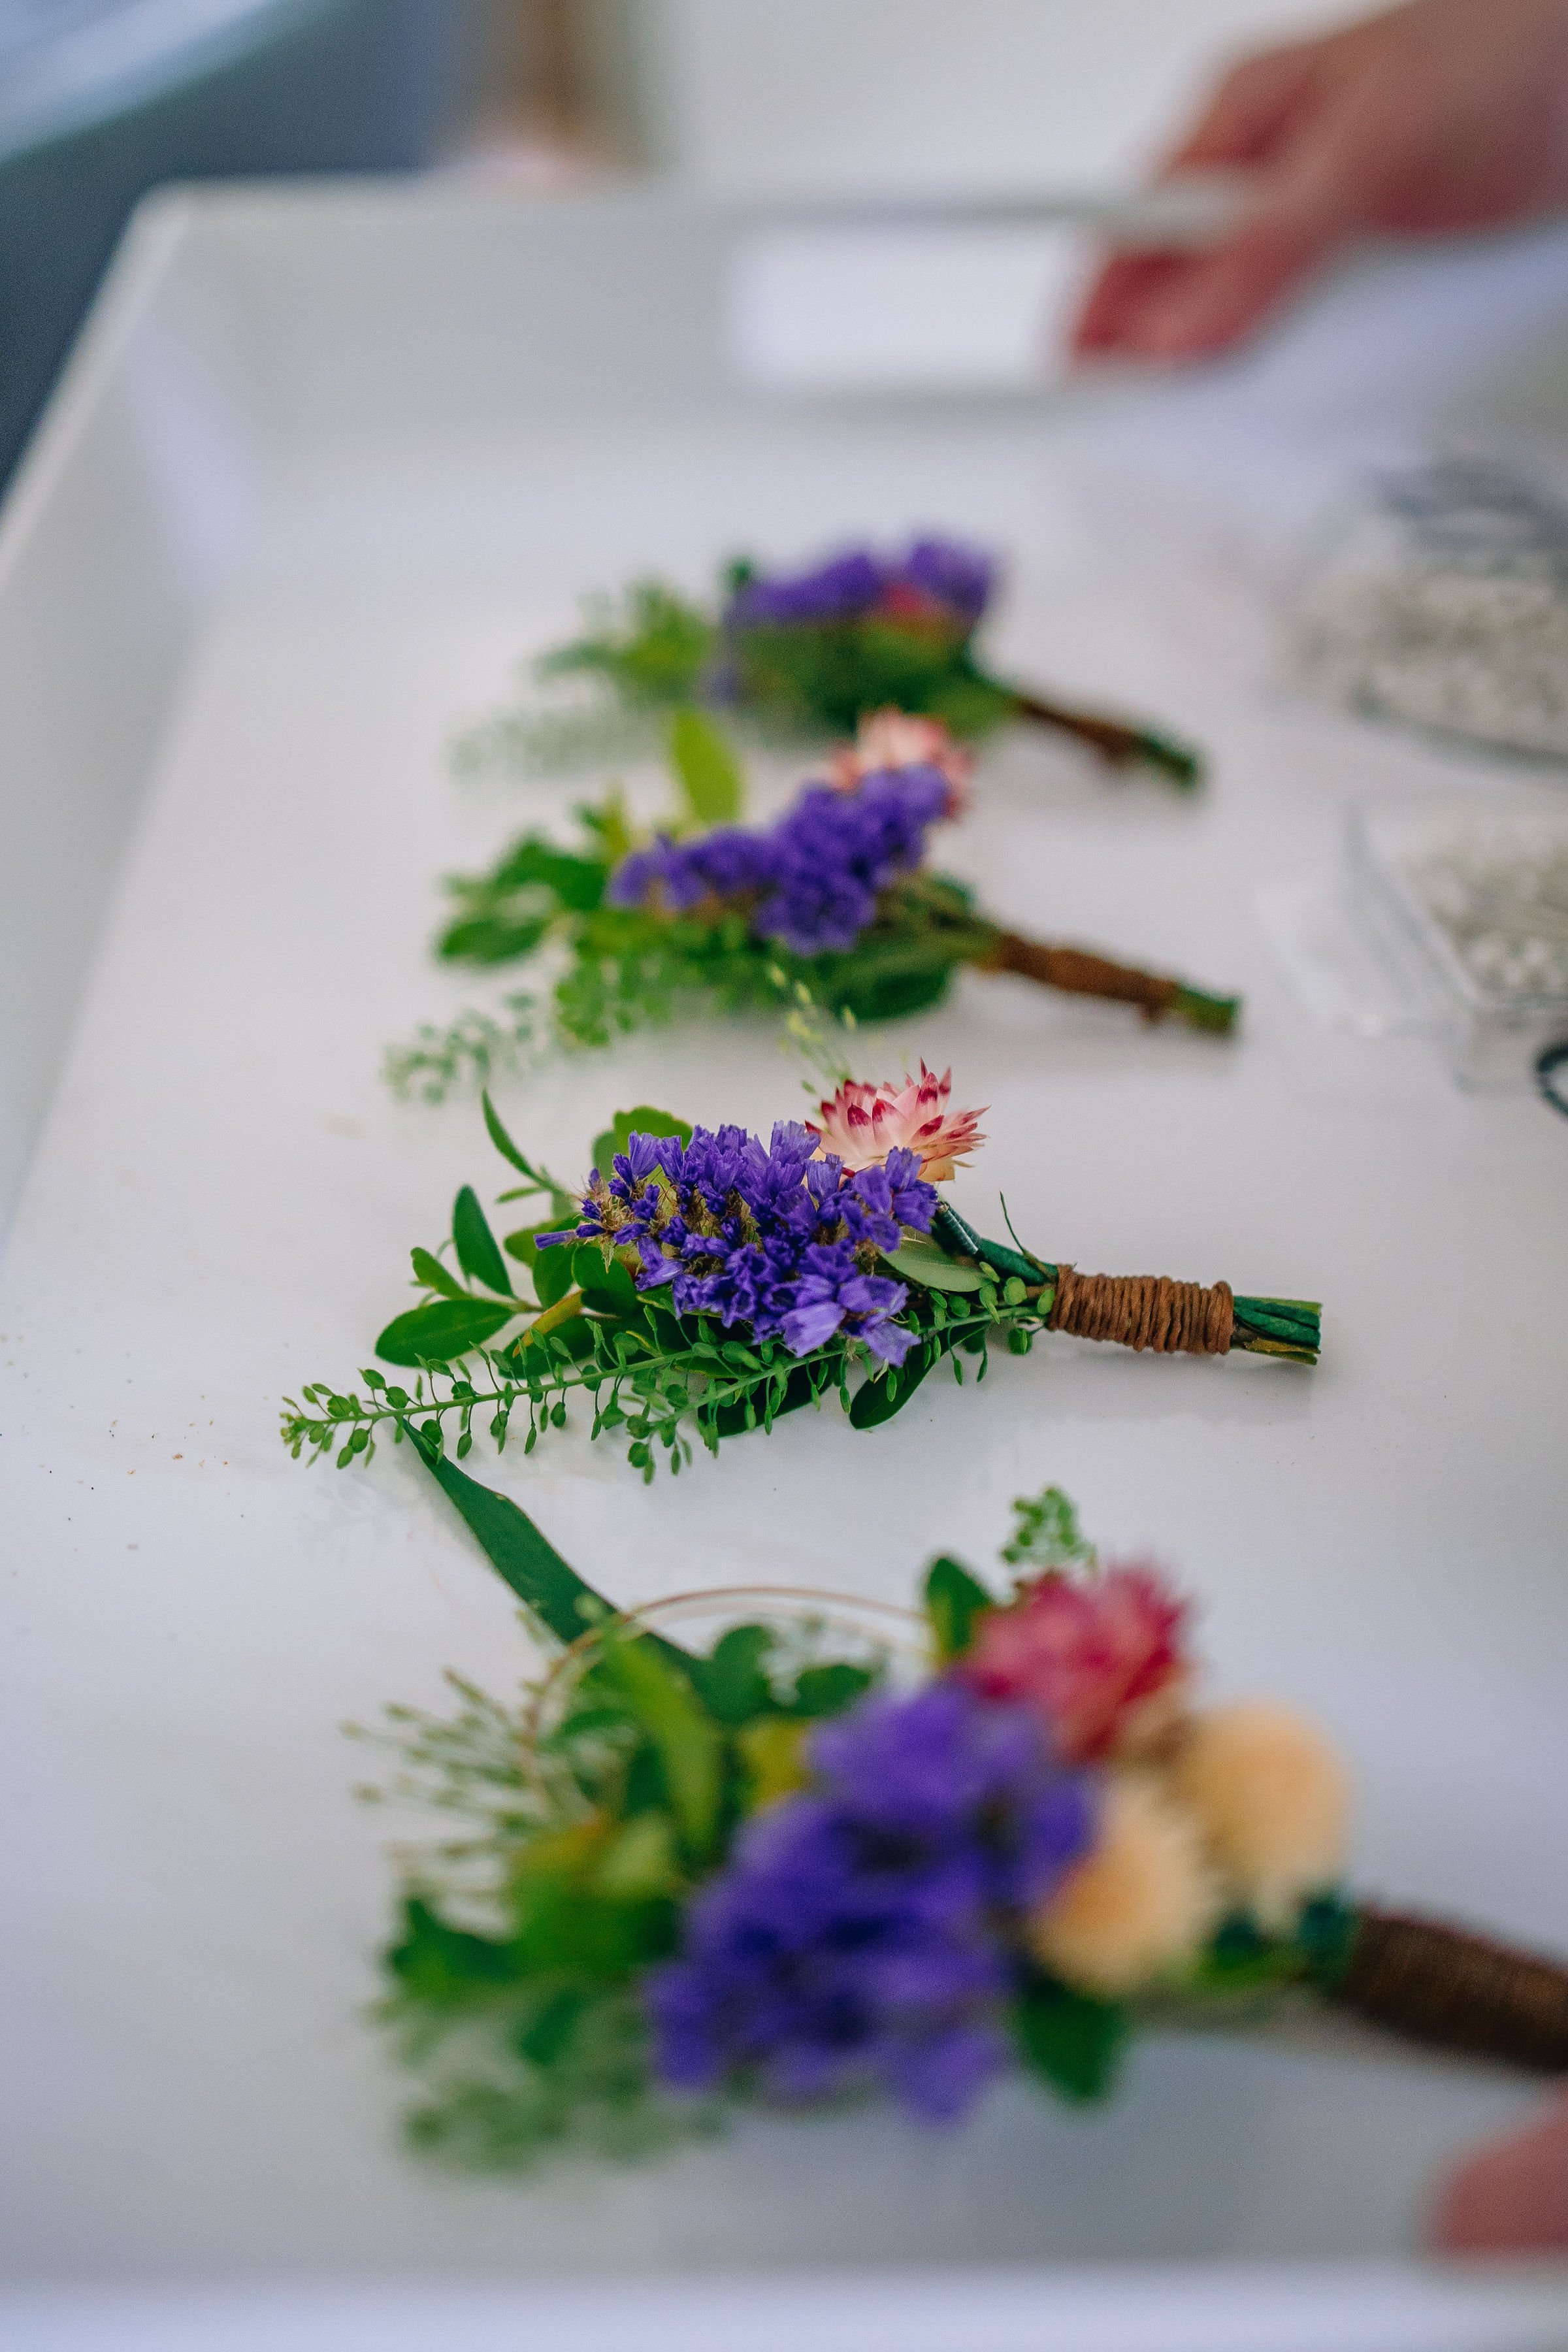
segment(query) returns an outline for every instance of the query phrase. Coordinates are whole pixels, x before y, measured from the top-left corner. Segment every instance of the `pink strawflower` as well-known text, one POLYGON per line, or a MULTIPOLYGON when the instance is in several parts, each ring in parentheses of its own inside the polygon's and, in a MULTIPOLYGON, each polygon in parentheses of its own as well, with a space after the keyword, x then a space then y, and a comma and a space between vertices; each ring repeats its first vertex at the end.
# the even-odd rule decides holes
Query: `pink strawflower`
POLYGON ((935 1183, 952 1178, 958 1165, 985 1139, 976 1126, 982 1111, 950 1112, 951 1068, 939 1079, 921 1061, 919 1081, 907 1077, 901 1090, 891 1084, 848 1081, 819 1107, 819 1121, 806 1121, 808 1131, 819 1137, 816 1157, 837 1154, 849 1173, 883 1164, 891 1150, 909 1149, 920 1154, 921 1179, 935 1183))
POLYGON ((1135 1748, 1142 1736, 1172 1717, 1187 1668, 1184 1650, 1186 1608, 1151 1570, 1126 1566, 1081 1581, 1055 1571, 1023 1588, 1016 1603, 983 1616, 973 1645, 955 1671, 980 1696, 1032 1706, 1050 1728, 1061 1760, 1075 1763, 1101 1759, 1115 1749, 1135 1748))
POLYGON ((950 790, 945 815, 957 818, 967 804, 974 755, 955 740, 943 722, 887 708, 861 719, 854 744, 842 745, 834 754, 829 772, 834 788, 846 792, 856 790, 868 775, 920 766, 935 768, 944 778, 950 790))

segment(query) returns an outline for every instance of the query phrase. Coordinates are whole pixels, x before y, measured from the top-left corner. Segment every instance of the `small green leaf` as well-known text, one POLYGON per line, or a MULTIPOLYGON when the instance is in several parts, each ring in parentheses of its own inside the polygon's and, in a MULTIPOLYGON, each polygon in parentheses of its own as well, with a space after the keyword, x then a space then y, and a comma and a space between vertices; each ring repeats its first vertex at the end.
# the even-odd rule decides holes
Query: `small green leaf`
POLYGON ((938 1660, 942 1665, 964 1654, 971 1645, 976 1619, 997 1605, 982 1583, 962 1564, 944 1555, 933 1559, 925 1578, 924 1606, 932 1628, 938 1660))
POLYGON ((495 1109, 488 1090, 481 1092, 481 1103, 488 1133, 494 1147, 510 1165, 542 1190, 552 1190, 550 1181, 542 1171, 535 1169, 513 1142, 495 1109))
POLYGON ((515 1307, 479 1300, 442 1301, 416 1307, 395 1318, 379 1336, 374 1349, 383 1361, 412 1367, 427 1362, 446 1363, 487 1342, 516 1314, 515 1307))
POLYGON ((847 1416, 853 1428, 863 1431, 880 1425, 905 1407, 936 1360, 939 1350, 930 1342, 912 1349, 897 1373, 897 1388, 890 1388, 889 1375, 867 1380, 856 1393, 847 1416))
POLYGON ((877 1676, 871 1669, 840 1662, 804 1668, 796 1679, 791 1712, 811 1719, 838 1715, 853 1705, 874 1685, 877 1676))
POLYGON ((567 1987, 547 1997, 542 2006, 518 2036, 517 2045, 522 2054, 536 2065, 549 2065, 563 2053, 585 2004, 585 1997, 581 1989, 567 1987))
POLYGON ((473 1188, 464 1185, 456 1197, 453 1213, 453 1238, 459 1263, 471 1278, 503 1296, 510 1296, 510 1276, 473 1188))
POLYGON ((447 1926, 426 1903, 416 1897, 405 1902, 402 1940, 385 1952, 385 1964, 405 1994, 431 2007, 456 2007, 517 1979, 521 1972, 518 1955, 511 1947, 447 1926))
POLYGON ((676 1874, 673 1824, 666 1814, 653 1810, 635 1816, 614 1833, 605 1850, 595 1875, 595 1892, 616 1901, 644 1900, 670 1893, 676 1874))
POLYGON ((705 1664, 701 1678, 702 1693, 710 1712, 723 1724, 742 1726, 760 1715, 776 1711, 776 1705, 763 1664, 773 1646, 774 1635, 769 1628, 753 1623, 732 1627, 720 1639, 705 1664))
POLYGON ((584 1243, 571 1252, 573 1277, 589 1307, 598 1312, 623 1317, 637 1306, 637 1294, 632 1277, 623 1264, 613 1255, 607 1264, 597 1243, 584 1243))
POLYGON ((447 1298, 467 1299, 469 1295, 453 1274, 432 1254, 417 1246, 411 1251, 412 1268, 416 1278, 423 1286, 436 1290, 447 1298))
POLYGON ((522 960, 535 951, 548 929, 548 919, 517 919, 498 915, 482 915, 465 918, 449 926, 437 940, 437 952, 443 960, 465 961, 486 966, 522 960))
POLYGON ((575 1250, 570 1242, 539 1250, 533 1258, 533 1274, 535 1292, 542 1307, 548 1307, 558 1303, 573 1286, 574 1277, 573 1267, 575 1250))
POLYGON ((614 1157, 626 1150, 631 1134, 644 1133, 658 1137, 678 1136, 683 1144, 689 1142, 693 1131, 690 1124, 668 1112, 643 1104, 629 1111, 616 1111, 610 1128, 595 1138, 593 1149, 595 1168, 608 1181, 614 1157))
POLYGON ((671 719, 668 746, 669 763, 693 817, 704 827, 731 824, 741 819, 745 793, 741 769, 728 740, 713 721, 698 709, 689 707, 678 709, 671 719))
POLYGON ((693 1854, 705 1855, 710 1848, 717 1822, 721 1788, 721 1733, 695 1696, 690 1676, 671 1666, 646 1636, 607 1639, 602 1647, 600 1671, 616 1686, 634 1718, 643 1727, 657 1748, 672 1804, 685 1843, 693 1854))
POLYGON ((517 845, 498 877, 502 888, 520 888, 534 883, 552 890, 563 908, 577 913, 591 913, 600 905, 610 872, 603 859, 582 857, 536 837, 517 845))
MULTIPOLYGON (((787 1374, 782 1397, 776 1395, 772 1409, 773 1421, 816 1402, 819 1393, 809 1367, 802 1364, 787 1374)), ((713 1415, 713 1433, 716 1439, 742 1433, 749 1425, 746 1418, 745 1404, 748 1399, 721 1405, 713 1415)), ((700 1369, 711 1370, 711 1365, 701 1365, 700 1369)))
POLYGON ((1033 1980, 1016 2003, 1014 2024, 1024 2063, 1070 2101, 1088 2104, 1104 2098, 1112 2088, 1130 2034, 1130 2017, 1124 2006, 1098 2000, 1047 1978, 1033 1980))
POLYGON ((986 1278, 982 1267, 973 1260, 957 1260, 923 1236, 910 1235, 892 1252, 884 1254, 888 1265, 902 1278, 942 1292, 976 1292, 986 1278))

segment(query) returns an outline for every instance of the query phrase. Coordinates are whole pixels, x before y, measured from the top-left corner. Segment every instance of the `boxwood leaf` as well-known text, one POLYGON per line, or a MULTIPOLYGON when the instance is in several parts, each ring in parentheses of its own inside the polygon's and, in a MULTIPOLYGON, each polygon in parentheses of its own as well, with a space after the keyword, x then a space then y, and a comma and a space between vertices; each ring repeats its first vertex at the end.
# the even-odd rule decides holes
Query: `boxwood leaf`
POLYGON ((910 1235, 892 1253, 885 1253, 886 1262, 900 1276, 927 1287, 950 1292, 977 1292, 985 1277, 984 1268, 971 1259, 957 1260, 924 1236, 910 1235))
POLYGON ((673 713, 668 738, 668 760, 693 817, 704 827, 736 824, 742 812, 744 793, 742 772, 730 742, 713 720, 696 709, 686 706, 673 713))
POLYGON ((421 1898, 412 1897, 404 1904, 402 1939, 384 1953, 386 1967, 406 1993, 430 2007, 455 2007, 518 1979, 522 1971, 516 1948, 448 1926, 421 1898))
POLYGON ((517 1312, 510 1305, 476 1300, 439 1300, 415 1308, 395 1318, 380 1335, 374 1346, 380 1360, 401 1366, 416 1367, 426 1362, 448 1362, 491 1339, 517 1312))
POLYGON ((656 1136, 678 1136, 683 1143, 690 1142, 692 1125, 672 1114, 645 1104, 628 1111, 616 1111, 610 1128, 595 1138, 594 1145, 594 1164, 608 1181, 614 1156, 626 1150, 632 1133, 645 1133, 656 1136))
POLYGON ((871 1669, 844 1662, 833 1662, 804 1668, 796 1678, 792 1712, 812 1719, 840 1714, 856 1702, 874 1685, 878 1676, 871 1669))
POLYGON ((982 1613, 998 1605, 984 1585, 962 1564, 944 1555, 933 1559, 925 1580, 924 1605, 933 1631, 938 1659, 943 1664, 964 1654, 971 1645, 975 1621, 982 1613))
POLYGON ((1036 1979, 1016 2003, 1015 2017, 1016 2038, 1025 2063, 1069 2100, 1086 2104, 1105 2097, 1112 2087, 1130 2033, 1130 2019, 1125 2006, 1099 2000, 1050 1979, 1036 1979))
POLYGON ((689 1675, 674 1668, 647 1637, 605 1639, 598 1671, 614 1686, 657 1748, 671 1804, 686 1844, 692 1853, 703 1856, 710 1848, 718 1820, 723 1742, 721 1729, 697 1698, 689 1675))
POLYGON ((542 1308, 555 1305, 573 1287, 574 1250, 570 1242, 537 1251, 532 1261, 535 1293, 542 1308))
POLYGON ((938 1358, 939 1350, 929 1343, 911 1349, 901 1367, 863 1382, 852 1401, 848 1417, 852 1426, 861 1431, 880 1425, 904 1408, 938 1358))
POLYGON ((706 1664, 702 1680, 704 1697, 710 1712, 725 1725, 740 1726, 763 1714, 778 1712, 763 1663, 773 1646, 775 1636, 768 1627, 758 1624, 741 1624, 729 1629, 716 1643, 706 1664))
POLYGON ((502 1256, 477 1196, 470 1185, 460 1188, 454 1203, 452 1232, 458 1262, 472 1279, 504 1296, 510 1294, 510 1279, 502 1256))
POLYGON ((573 1276, 589 1307, 601 1313, 623 1316, 637 1306, 637 1294, 633 1279, 625 1265, 614 1256, 607 1263, 597 1243, 585 1243, 570 1253, 573 1276))
POLYGON ((466 1299, 469 1295, 453 1274, 433 1254, 416 1246, 411 1253, 412 1268, 417 1280, 426 1286, 436 1290, 447 1297, 454 1299, 466 1299))
POLYGON ((481 1092, 481 1103, 488 1133, 493 1145, 512 1167, 542 1189, 549 1189, 547 1180, 528 1160, 512 1140, 495 1109, 489 1092, 481 1092))
POLYGON ((437 950, 441 959, 490 965, 520 960, 532 953, 544 936, 549 925, 543 919, 518 919, 498 914, 466 917, 451 925, 439 938, 437 950))
POLYGON ((564 851, 540 835, 529 835, 515 842, 485 879, 485 887, 495 896, 539 885, 552 894, 563 908, 578 912, 591 912, 600 904, 610 870, 605 862, 564 851))

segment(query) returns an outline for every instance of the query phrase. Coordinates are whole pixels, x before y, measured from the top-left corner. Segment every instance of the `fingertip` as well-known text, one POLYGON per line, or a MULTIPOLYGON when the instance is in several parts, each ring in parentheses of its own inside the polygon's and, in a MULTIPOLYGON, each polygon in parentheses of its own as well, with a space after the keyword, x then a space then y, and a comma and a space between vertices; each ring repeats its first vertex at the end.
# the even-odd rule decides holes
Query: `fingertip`
POLYGON ((1188 270, 1156 291, 1146 307, 1139 332, 1149 355, 1168 363, 1218 357, 1251 336, 1321 262, 1334 241, 1327 225, 1300 215, 1280 213, 1271 217, 1255 215, 1235 236, 1194 257, 1188 270))
POLYGON ((1139 321, 1153 293, 1190 264, 1189 257, 1161 251, 1129 250, 1114 254, 1102 267, 1083 299, 1068 337, 1069 352, 1079 359, 1100 358, 1137 351, 1140 342, 1139 321))
POLYGON ((1431 2251, 1461 2258, 1568 2252, 1568 2105, 1559 2103, 1543 2121, 1481 2148, 1450 2175, 1435 2198, 1426 2220, 1426 2241, 1431 2251))

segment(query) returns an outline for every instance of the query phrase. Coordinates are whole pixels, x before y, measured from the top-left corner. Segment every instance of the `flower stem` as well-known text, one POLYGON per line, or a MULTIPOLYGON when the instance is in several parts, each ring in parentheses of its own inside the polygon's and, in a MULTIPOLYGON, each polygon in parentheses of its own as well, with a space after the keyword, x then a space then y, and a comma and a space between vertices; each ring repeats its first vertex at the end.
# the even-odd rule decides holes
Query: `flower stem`
POLYGON ((1036 694, 1015 689, 1012 705, 1017 716, 1075 736, 1113 767, 1149 765, 1160 771, 1183 790, 1192 790, 1203 780, 1203 758, 1195 748, 1157 730, 1138 727, 1100 715, 1079 710, 1036 694))

